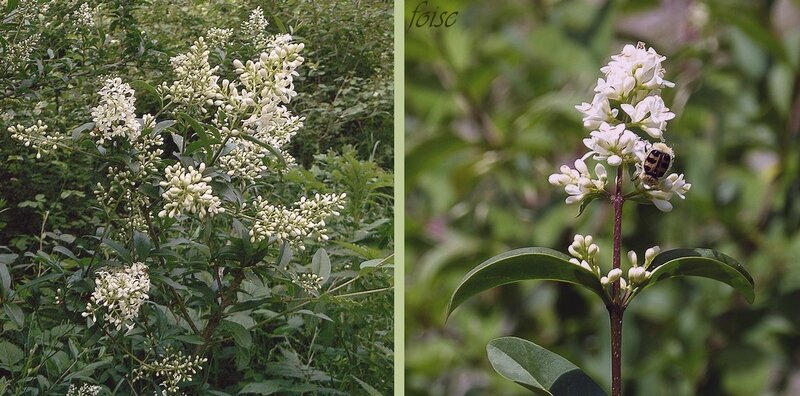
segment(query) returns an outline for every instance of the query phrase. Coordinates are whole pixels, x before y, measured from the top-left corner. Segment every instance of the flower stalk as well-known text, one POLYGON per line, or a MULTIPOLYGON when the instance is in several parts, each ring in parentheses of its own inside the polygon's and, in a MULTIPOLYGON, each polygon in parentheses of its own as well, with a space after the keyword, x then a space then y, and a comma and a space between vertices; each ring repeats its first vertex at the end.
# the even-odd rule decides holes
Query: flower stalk
POLYGON ((673 87, 673 83, 663 79, 665 72, 661 64, 665 58, 640 42, 637 46, 626 45, 620 53, 611 57, 611 61, 600 70, 605 75, 597 81, 593 100, 574 107, 583 114, 583 125, 590 130, 589 137, 583 139, 583 144, 590 150, 574 162, 574 168, 564 165, 560 167, 560 172, 549 176, 549 183, 563 188, 567 195, 566 204, 580 204, 581 212, 590 201, 600 197, 609 197, 614 212, 612 264, 610 271, 604 277, 597 262, 597 247, 585 252, 579 247, 591 244, 591 236, 577 236, 570 250, 573 257, 570 261, 593 271, 608 294, 607 305, 610 319, 612 358, 612 396, 622 396, 622 320, 628 297, 651 276, 647 268, 657 248, 649 249, 643 266, 637 265, 635 252, 628 252, 631 265, 625 278, 621 265, 622 210, 625 201, 636 197, 649 202, 665 213, 672 209, 671 198, 677 195, 681 200, 691 187, 681 174, 669 173, 675 153, 665 142, 666 122, 676 117, 665 105, 660 95, 661 89, 673 87), (626 169, 633 173, 631 192, 625 195, 624 188, 626 169), (613 187, 606 188, 608 167, 617 169, 613 187), (586 163, 591 160, 595 162, 594 167, 586 163))
MULTIPOLYGON (((624 311, 623 300, 620 285, 621 279, 612 284, 612 304, 608 307, 610 316, 611 332, 612 366, 612 396, 621 396, 621 367, 622 345, 622 319, 624 311)), ((622 188, 623 168, 618 166, 617 171, 615 192, 612 198, 612 203, 614 211, 613 247, 612 264, 614 269, 620 269, 621 261, 621 236, 622 214, 624 199, 622 188)))

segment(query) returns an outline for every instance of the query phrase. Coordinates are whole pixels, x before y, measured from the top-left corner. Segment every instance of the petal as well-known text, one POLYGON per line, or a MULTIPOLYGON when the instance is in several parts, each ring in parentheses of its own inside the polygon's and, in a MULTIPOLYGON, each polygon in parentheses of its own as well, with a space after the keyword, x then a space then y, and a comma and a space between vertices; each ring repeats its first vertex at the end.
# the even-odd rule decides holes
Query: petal
POLYGON ((668 201, 657 199, 653 199, 652 201, 657 208, 663 212, 668 212, 672 210, 672 204, 668 201))

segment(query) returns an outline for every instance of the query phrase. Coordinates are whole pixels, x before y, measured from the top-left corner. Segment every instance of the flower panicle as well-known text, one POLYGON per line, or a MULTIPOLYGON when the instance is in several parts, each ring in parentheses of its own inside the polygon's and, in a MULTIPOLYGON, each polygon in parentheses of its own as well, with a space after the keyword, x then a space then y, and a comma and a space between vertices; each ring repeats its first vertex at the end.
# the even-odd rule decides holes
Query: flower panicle
POLYGON ((549 175, 549 183, 563 188, 568 195, 566 204, 581 204, 589 197, 597 194, 610 195, 606 188, 607 171, 604 166, 619 167, 635 167, 634 176, 648 175, 646 184, 636 176, 633 196, 640 196, 654 204, 660 210, 666 212, 672 209, 671 199, 675 196, 683 199, 691 187, 682 174, 674 173, 667 175, 653 169, 653 162, 664 160, 664 164, 656 163, 665 170, 669 169, 675 157, 670 148, 670 156, 659 155, 653 147, 664 142, 667 123, 675 117, 660 96, 662 89, 674 87, 674 83, 665 79, 665 70, 662 64, 667 58, 641 42, 637 45, 626 45, 620 53, 611 57, 611 61, 600 69, 603 76, 597 80, 592 101, 574 106, 583 116, 583 124, 590 132, 583 142, 589 151, 580 159, 575 162, 575 169, 562 165, 560 172, 549 175), (590 158, 598 163, 595 169, 596 176, 592 176, 585 161, 590 158))

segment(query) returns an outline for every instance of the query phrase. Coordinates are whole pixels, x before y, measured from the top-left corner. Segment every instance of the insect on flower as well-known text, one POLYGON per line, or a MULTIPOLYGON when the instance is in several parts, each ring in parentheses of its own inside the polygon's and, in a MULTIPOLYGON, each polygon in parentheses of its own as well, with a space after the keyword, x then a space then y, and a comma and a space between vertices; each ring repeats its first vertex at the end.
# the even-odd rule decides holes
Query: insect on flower
POLYGON ((639 167, 639 171, 638 175, 642 182, 648 186, 655 186, 667 173, 671 168, 674 157, 674 152, 670 147, 663 143, 658 142, 652 145, 648 151, 644 159, 639 167))

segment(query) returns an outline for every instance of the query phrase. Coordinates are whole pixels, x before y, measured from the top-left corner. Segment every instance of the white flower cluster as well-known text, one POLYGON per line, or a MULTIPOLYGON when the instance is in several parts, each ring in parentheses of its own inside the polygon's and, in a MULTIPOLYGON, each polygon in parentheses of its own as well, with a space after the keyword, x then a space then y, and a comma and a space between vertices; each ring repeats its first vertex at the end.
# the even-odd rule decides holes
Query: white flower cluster
POLYGON ((36 124, 26 127, 20 124, 8 128, 12 138, 21 141, 24 146, 32 148, 36 150, 36 159, 42 158, 42 154, 46 154, 57 149, 60 142, 66 139, 66 136, 57 132, 48 132, 48 126, 44 124, 41 120, 37 120, 36 124))
POLYGON ((190 52, 172 57, 170 61, 177 79, 170 85, 165 82, 160 86, 160 90, 165 93, 165 98, 169 99, 178 104, 179 108, 195 107, 205 114, 204 104, 211 105, 218 89, 217 81, 219 77, 213 74, 218 70, 218 65, 212 68, 208 61, 209 50, 202 36, 190 47, 190 52))
POLYGON ((97 385, 93 385, 85 384, 79 388, 75 387, 75 385, 71 384, 66 395, 67 396, 96 396, 100 392, 102 388, 97 385))
POLYGON ((250 13, 248 20, 242 23, 241 30, 248 39, 253 47, 259 50, 266 48, 270 40, 266 29, 269 24, 264 15, 260 5, 250 13))
MULTIPOLYGON (((654 143, 663 142, 667 122, 676 116, 666 107, 660 93, 662 88, 675 86, 665 79, 662 63, 666 58, 660 55, 652 48, 646 48, 642 42, 636 46, 626 45, 620 54, 614 55, 609 63, 600 69, 605 78, 599 78, 595 88, 595 95, 591 102, 575 106, 583 115, 583 125, 591 130, 589 137, 582 140, 584 144, 590 151, 580 159, 585 160, 590 156, 600 164, 605 163, 612 167, 635 166, 635 175, 641 175, 654 143)), ((661 175, 645 184, 639 177, 635 178, 636 195, 644 196, 663 211, 671 211, 672 205, 668 202, 675 194, 682 199, 691 186, 685 182, 684 176, 673 173, 661 175)), ((550 175, 550 184, 563 187, 568 194, 567 204, 580 203, 592 193, 607 194, 604 183, 597 183, 601 178, 593 179, 581 169, 588 168, 584 163, 579 169, 577 161, 575 170, 562 166, 561 173, 550 175)), ((664 160, 670 165, 674 155, 671 151, 669 158, 664 160)), ((649 158, 651 163, 659 158, 649 158)))
POLYGON ((202 364, 207 362, 206 358, 187 356, 180 351, 174 352, 168 347, 162 359, 152 363, 146 363, 134 370, 134 374, 135 378, 141 378, 148 374, 156 375, 162 379, 161 386, 165 388, 167 394, 177 394, 179 390, 179 384, 183 382, 187 382, 192 380, 194 375, 201 369, 202 364))
POLYGON ((597 163, 594 170, 595 177, 590 173, 588 167, 583 159, 579 159, 574 162, 575 169, 563 164, 560 169, 561 173, 550 175, 548 181, 554 185, 564 187, 569 196, 566 199, 566 203, 570 204, 582 201, 590 194, 605 193, 605 187, 607 179, 607 172, 605 168, 601 163, 597 163))
POLYGON ((310 273, 303 273, 294 277, 293 282, 298 285, 309 294, 316 294, 321 288, 324 279, 320 276, 316 274, 310 273))
POLYGON ((86 311, 81 314, 85 317, 91 316, 95 322, 97 310, 105 309, 104 319, 118 330, 124 325, 130 330, 133 326, 132 320, 137 316, 142 304, 147 300, 150 287, 150 281, 146 265, 140 261, 128 267, 106 271, 99 271, 95 283, 95 289, 86 307, 86 311))
POLYGON ((17 69, 22 69, 26 67, 31 55, 37 48, 41 36, 38 32, 18 42, 9 43, 4 52, 0 52, 3 56, 0 59, 0 63, 4 68, 17 69))
POLYGON ((233 29, 228 28, 228 29, 223 28, 211 27, 207 32, 206 36, 210 47, 222 48, 226 48, 233 33, 233 29))
POLYGON ((119 78, 108 78, 99 93, 101 97, 99 105, 93 108, 91 112, 96 127, 89 134, 95 138, 98 145, 102 145, 107 141, 119 136, 125 137, 132 143, 139 138, 142 126, 137 120, 135 114, 135 102, 134 91, 129 84, 125 83, 119 78))
POLYGON ((143 132, 132 146, 131 167, 122 168, 115 166, 111 166, 107 169, 106 178, 108 185, 98 182, 94 191, 97 200, 106 208, 116 208, 117 216, 114 221, 115 229, 119 231, 116 235, 121 239, 128 239, 133 235, 133 231, 147 231, 149 213, 145 213, 151 206, 151 200, 150 196, 140 191, 139 187, 144 183, 149 183, 149 177, 159 172, 158 166, 163 150, 163 137, 159 134, 153 134, 152 129, 155 124, 155 118, 148 114, 142 118, 143 132))
POLYGON ((87 28, 91 28, 95 26, 94 14, 94 10, 92 10, 88 3, 82 3, 77 10, 73 12, 72 17, 75 21, 78 27, 87 28))
POLYGON ((691 184, 686 182, 683 174, 672 173, 664 179, 653 189, 642 188, 642 184, 640 187, 643 191, 646 197, 660 210, 666 212, 671 211, 673 205, 668 201, 675 195, 682 199, 685 199, 685 195, 691 187, 691 184))
POLYGON ((205 164, 201 163, 197 169, 190 165, 185 172, 180 162, 165 168, 165 180, 159 183, 165 190, 162 196, 165 201, 164 207, 157 216, 175 218, 187 212, 197 214, 201 219, 208 215, 212 217, 216 214, 224 212, 219 198, 213 195, 211 186, 207 184, 211 181, 212 177, 205 177, 201 174, 205 171, 205 164))
POLYGON ((344 200, 347 194, 341 194, 317 194, 311 199, 303 197, 291 208, 273 205, 259 196, 254 203, 256 211, 255 222, 250 232, 251 240, 257 242, 274 237, 277 241, 286 241, 301 250, 305 249, 303 239, 314 237, 320 241, 328 239, 325 220, 331 216, 339 216, 339 210, 344 209, 344 200))
POLYGON ((295 161, 285 149, 293 137, 303 127, 303 118, 293 115, 286 106, 297 93, 294 86, 294 77, 298 75, 297 69, 305 60, 300 54, 304 47, 303 43, 293 43, 290 35, 279 35, 270 37, 257 61, 249 60, 245 62, 234 60, 233 67, 238 76, 240 86, 235 82, 223 80, 214 100, 220 111, 214 118, 214 123, 231 143, 236 144, 235 148, 220 159, 220 167, 226 170, 229 175, 239 177, 249 181, 257 179, 278 161, 264 161, 274 157, 270 150, 243 138, 242 135, 250 136, 272 147, 275 151, 280 152, 287 165, 292 165, 295 161))

